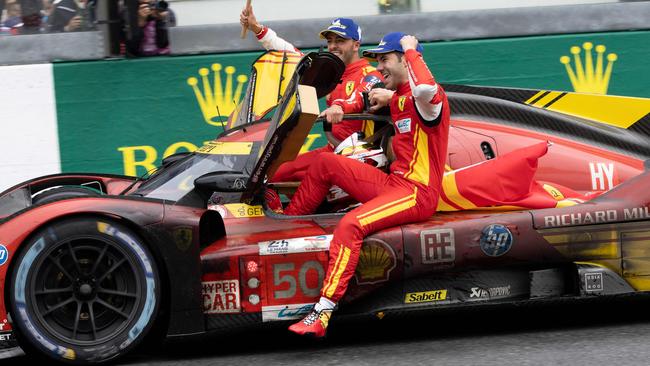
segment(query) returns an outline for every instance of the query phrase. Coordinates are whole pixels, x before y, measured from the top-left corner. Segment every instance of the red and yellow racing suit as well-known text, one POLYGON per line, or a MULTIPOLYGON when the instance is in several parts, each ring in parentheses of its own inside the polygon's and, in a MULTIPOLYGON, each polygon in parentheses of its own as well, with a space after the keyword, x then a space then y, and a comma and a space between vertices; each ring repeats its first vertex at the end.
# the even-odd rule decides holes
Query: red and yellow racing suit
POLYGON ((449 124, 449 108, 446 95, 442 89, 435 81, 419 53, 414 50, 408 50, 405 55, 410 82, 399 85, 390 102, 391 116, 394 122, 395 135, 392 145, 397 159, 391 164, 390 175, 361 162, 334 154, 324 154, 308 169, 305 178, 284 213, 291 215, 311 214, 324 199, 331 185, 337 185, 363 204, 345 215, 335 229, 329 252, 329 266, 320 295, 336 303, 342 298, 355 271, 363 238, 381 229, 426 219, 435 213, 446 159, 449 124))
MULTIPOLYGON (((368 91, 377 83, 383 80, 381 74, 365 59, 361 59, 346 66, 345 70, 342 76, 342 80, 331 93, 327 96, 326 103, 328 107, 336 104, 342 106, 345 113, 357 113, 363 111, 363 101, 361 92, 368 91)), ((333 152, 334 147, 328 144, 322 147, 300 155, 294 161, 283 163, 271 179, 276 182, 285 181, 297 181, 302 180, 308 167, 314 164, 321 152, 333 152)), ((332 126, 332 135, 341 142, 355 132, 362 131, 367 136, 374 134, 374 125, 372 121, 356 120, 346 120, 332 126)), ((278 36, 275 32, 267 27, 263 27, 262 31, 256 35, 258 39, 266 49, 283 50, 301 52, 291 44, 278 36)))

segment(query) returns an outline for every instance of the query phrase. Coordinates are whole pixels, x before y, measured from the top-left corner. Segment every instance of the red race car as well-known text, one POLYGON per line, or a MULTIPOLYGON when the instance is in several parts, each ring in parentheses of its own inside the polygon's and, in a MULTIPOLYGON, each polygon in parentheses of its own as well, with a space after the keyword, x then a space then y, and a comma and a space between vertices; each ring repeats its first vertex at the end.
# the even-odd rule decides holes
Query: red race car
MULTIPOLYGON (((318 115, 317 98, 331 91, 345 68, 338 58, 328 53, 312 53, 295 62, 286 80, 280 82, 282 97, 271 119, 258 119, 252 109, 256 95, 256 68, 245 99, 226 132, 196 151, 169 156, 152 176, 143 179, 103 174, 59 174, 26 181, 0 194, 0 351, 7 357, 18 348, 74 364, 103 363, 128 353, 147 336, 183 337, 302 317, 317 299, 327 266, 329 239, 348 202, 325 203, 317 214, 298 217, 279 215, 265 208, 262 191, 272 188, 290 196, 296 184, 265 182, 282 162, 294 159, 318 115)), ((386 316, 403 311, 545 299, 569 298, 573 299, 634 293, 650 289, 647 238, 650 232, 650 178, 642 163, 650 154, 643 129, 647 113, 623 128, 606 118, 592 118, 562 111, 537 106, 544 92, 534 91, 446 86, 454 112, 448 163, 451 170, 492 159, 539 141, 550 141, 554 144, 540 161, 536 177, 580 191, 606 191, 585 203, 548 209, 500 211, 498 207, 438 213, 427 221, 383 230, 365 238, 355 278, 337 314, 386 316)), ((379 146, 385 143, 387 136, 370 137, 379 146)), ((368 115, 363 117, 380 121, 385 118, 368 115)), ((487 177, 484 186, 496 185, 487 177)))

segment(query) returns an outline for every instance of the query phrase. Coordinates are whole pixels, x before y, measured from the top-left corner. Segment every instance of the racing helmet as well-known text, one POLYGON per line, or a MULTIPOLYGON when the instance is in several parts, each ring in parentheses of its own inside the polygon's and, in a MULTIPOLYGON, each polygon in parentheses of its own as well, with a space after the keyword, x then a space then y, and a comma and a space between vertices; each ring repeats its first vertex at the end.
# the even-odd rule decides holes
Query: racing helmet
POLYGON ((334 151, 334 153, 340 155, 348 157, 376 167, 381 168, 387 165, 388 160, 382 148, 374 145, 362 140, 363 135, 359 132, 355 132, 339 144, 334 151))

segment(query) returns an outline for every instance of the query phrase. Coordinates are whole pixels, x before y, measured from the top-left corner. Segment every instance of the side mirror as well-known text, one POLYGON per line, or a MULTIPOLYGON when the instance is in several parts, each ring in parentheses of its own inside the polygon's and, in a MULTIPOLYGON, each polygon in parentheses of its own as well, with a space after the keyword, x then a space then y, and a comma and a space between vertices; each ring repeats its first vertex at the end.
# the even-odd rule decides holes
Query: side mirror
POLYGON ((199 177, 194 180, 194 186, 200 191, 209 195, 214 192, 244 192, 246 189, 246 184, 250 177, 239 172, 210 172, 212 173, 207 173, 199 177))

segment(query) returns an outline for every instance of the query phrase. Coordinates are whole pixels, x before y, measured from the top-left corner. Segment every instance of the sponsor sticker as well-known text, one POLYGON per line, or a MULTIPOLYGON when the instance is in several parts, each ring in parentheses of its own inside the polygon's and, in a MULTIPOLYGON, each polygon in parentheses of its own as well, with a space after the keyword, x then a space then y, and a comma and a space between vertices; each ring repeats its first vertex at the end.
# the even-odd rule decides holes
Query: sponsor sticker
POLYGON ((612 189, 615 185, 614 173, 615 173, 614 163, 596 162, 590 162, 589 166, 591 177, 591 184, 592 190, 608 190, 612 189))
POLYGON ((587 292, 592 292, 601 291, 604 289, 603 284, 603 280, 602 273, 586 273, 585 276, 585 288, 587 292))
POLYGON ((328 250, 333 235, 322 235, 316 236, 278 240, 267 241, 258 243, 259 249, 259 255, 273 255, 297 253, 315 252, 328 250))
POLYGON ((513 236, 509 229, 505 226, 500 224, 491 224, 483 229, 481 236, 480 243, 481 250, 488 256, 497 257, 502 255, 508 252, 512 246, 514 241, 513 236))
POLYGON ((506 286, 496 287, 491 288, 483 289, 485 288, 475 287, 471 288, 470 298, 482 299, 489 298, 495 298, 509 296, 511 293, 511 286, 510 285, 506 286))
POLYGON ((369 239, 364 242, 360 252, 359 259, 355 274, 358 284, 362 285, 367 284, 374 284, 388 281, 390 273, 396 266, 396 256, 392 247, 387 243, 378 239, 369 239))
POLYGON ((259 217, 264 216, 263 207, 260 205, 253 206, 241 203, 234 204, 227 204, 223 206, 230 212, 230 214, 236 218, 242 218, 259 217))
POLYGON ((8 319, 3 319, 0 323, 0 331, 4 331, 11 330, 11 326, 8 323, 8 319))
POLYGON ((407 118, 399 120, 398 120, 395 124, 400 134, 401 133, 407 133, 411 131, 411 118, 407 118))
MULTIPOLYGON (((11 332, 7 332, 9 333, 0 333, 0 341, 10 341, 14 340, 14 339, 11 332)), ((5 356, 3 351, 3 356, 7 357, 5 356)))
POLYGON ((617 210, 601 210, 599 211, 556 215, 544 216, 544 223, 545 227, 566 226, 594 224, 612 222, 617 221, 619 216, 617 210))
POLYGON ((303 303, 301 304, 292 304, 272 306, 266 306, 262 307, 262 318, 263 322, 274 321, 288 320, 295 319, 299 319, 303 317, 310 312, 314 305, 314 303, 303 303))
POLYGON ((639 206, 637 207, 628 207, 616 210, 606 210, 579 212, 559 215, 543 216, 544 227, 548 228, 552 227, 584 225, 636 220, 645 219, 650 219, 650 206, 639 206))
POLYGON ((404 302, 407 303, 421 303, 441 301, 446 300, 447 296, 447 289, 442 289, 440 290, 436 290, 421 292, 407 293, 404 302))
POLYGON ((219 155, 249 155, 251 151, 253 146, 253 142, 232 142, 214 141, 210 141, 198 149, 197 148, 196 153, 202 154, 219 155))
POLYGON ((206 314, 231 313, 240 313, 240 301, 239 280, 222 280, 220 281, 214 281, 202 282, 203 308, 203 312, 206 314))
POLYGON ((368 75, 362 80, 366 83, 373 85, 378 83, 381 82, 381 78, 380 80, 377 76, 372 75, 368 75))
POLYGON ((420 235, 422 259, 422 263, 427 264, 436 264, 453 263, 455 259, 455 246, 454 233, 453 229, 436 229, 434 230, 426 230, 421 232, 420 235))
POLYGON ((4 245, 0 244, 0 266, 4 265, 7 261, 8 260, 9 252, 7 248, 4 245))

